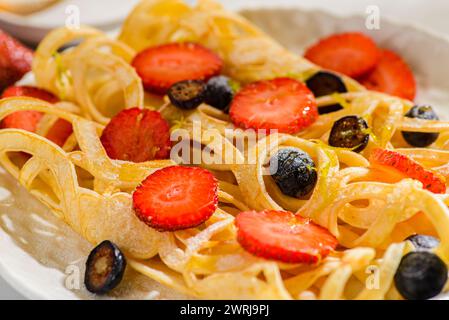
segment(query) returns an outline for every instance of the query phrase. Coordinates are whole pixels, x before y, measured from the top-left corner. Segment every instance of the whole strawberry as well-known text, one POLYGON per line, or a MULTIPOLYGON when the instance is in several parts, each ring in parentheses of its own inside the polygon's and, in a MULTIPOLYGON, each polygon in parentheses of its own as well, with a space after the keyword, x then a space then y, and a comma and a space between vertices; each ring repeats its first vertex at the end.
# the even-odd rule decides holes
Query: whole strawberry
POLYGON ((0 91, 2 91, 22 78, 25 74, 31 70, 32 62, 34 54, 32 50, 26 47, 15 39, 0 29, 0 91))

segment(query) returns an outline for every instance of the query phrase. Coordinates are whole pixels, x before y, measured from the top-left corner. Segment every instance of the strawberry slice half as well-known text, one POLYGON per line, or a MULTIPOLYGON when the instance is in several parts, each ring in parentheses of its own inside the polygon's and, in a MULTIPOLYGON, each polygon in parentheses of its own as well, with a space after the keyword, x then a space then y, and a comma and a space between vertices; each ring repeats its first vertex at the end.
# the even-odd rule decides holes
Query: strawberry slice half
POLYGON ((233 123, 237 126, 246 129, 256 129, 277 130, 282 133, 286 133, 295 134, 311 125, 318 117, 318 110, 316 101, 312 92, 302 83, 290 78, 277 78, 272 80, 262 81, 252 83, 244 87, 233 99, 230 109, 230 116, 233 123))
POLYGON ((145 179, 133 194, 133 205, 137 216, 149 226, 160 231, 173 231, 191 228, 195 227, 203 223, 210 218, 217 208, 218 200, 218 183, 215 177, 207 170, 196 167, 172 166, 157 171, 145 179))
POLYGON ((442 194, 446 192, 445 178, 431 171, 426 169, 418 163, 407 156, 394 151, 377 148, 373 150, 373 151, 370 157, 370 162, 373 167, 392 172, 392 174, 402 174, 402 176, 417 180, 423 183, 424 188, 434 193, 440 193, 442 194))
POLYGON ((349 33, 336 34, 320 40, 320 41, 306 50, 305 57, 312 62, 324 68, 345 74, 350 77, 358 77, 374 69, 380 58, 380 51, 373 40, 369 37, 359 32, 347 32, 349 33))
POLYGON ((143 51, 136 56, 132 63, 138 74, 142 78, 145 89, 151 92, 159 94, 165 94, 172 85, 178 82, 186 80, 206 80, 220 73, 223 66, 223 62, 220 57, 208 49, 200 45, 192 43, 173 43, 155 47, 151 47, 143 51))
POLYGON ((410 100, 414 100, 416 93, 416 80, 410 68, 402 58, 391 50, 383 50, 380 61, 374 70, 358 80, 366 87, 371 90, 378 91, 410 100))
POLYGON ((261 212, 250 211, 238 214, 236 218, 235 223, 238 229, 238 241, 243 248, 252 254, 262 258, 288 263, 303 263, 312 264, 316 263, 325 257, 338 246, 338 240, 326 229, 313 223, 311 220, 297 216, 290 212, 265 210, 261 212))
POLYGON ((122 111, 113 117, 102 133, 101 141, 108 155, 112 159, 136 162, 143 162, 158 159, 167 159, 170 154, 171 145, 169 129, 169 125, 165 119, 163 119, 159 112, 146 109, 133 108, 122 111))
MULTIPOLYGON (((35 132, 39 123, 43 116, 41 112, 29 110, 31 111, 24 111, 16 112, 6 117, 2 122, 0 126, 4 129, 7 128, 14 128, 21 129, 32 132, 35 132)), ((31 86, 11 86, 4 91, 2 98, 22 96, 36 98, 51 103, 56 103, 60 101, 58 97, 46 90, 31 86)), ((50 129, 46 136, 46 138, 60 146, 63 146, 65 142, 72 133, 73 129, 71 123, 63 119, 58 119, 50 129)))

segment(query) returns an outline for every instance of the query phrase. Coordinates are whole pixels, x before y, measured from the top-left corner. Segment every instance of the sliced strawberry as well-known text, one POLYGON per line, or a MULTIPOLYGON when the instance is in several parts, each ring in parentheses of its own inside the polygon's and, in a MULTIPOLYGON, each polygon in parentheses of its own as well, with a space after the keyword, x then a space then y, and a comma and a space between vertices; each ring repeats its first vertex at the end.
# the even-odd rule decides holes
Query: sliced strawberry
POLYGON ((22 78, 25 74, 31 70, 31 66, 34 54, 32 50, 23 45, 6 33, 0 30, 0 92, 4 90, 7 87, 13 84, 22 78))
POLYGON ((55 103, 59 102, 59 98, 52 93, 43 89, 31 86, 12 86, 8 88, 3 92, 2 98, 13 97, 23 96, 27 97, 31 97, 49 102, 50 103, 55 103))
POLYGON ((169 157, 171 145, 169 129, 169 124, 161 116, 159 112, 146 109, 133 108, 122 111, 113 118, 105 128, 101 137, 101 141, 109 157, 113 159, 135 162, 143 162, 158 159, 166 159, 169 157))
POLYGON ((294 134, 311 125, 318 118, 318 113, 316 101, 312 92, 303 84, 293 79, 287 78, 276 78, 276 79, 252 83, 244 87, 234 98, 230 108, 230 116, 234 124, 245 129, 275 129, 282 133, 289 133, 294 134))
POLYGON ((418 163, 408 157, 407 156, 394 151, 376 148, 372 153, 370 157, 370 161, 372 166, 381 168, 380 169, 392 171, 392 174, 401 174, 405 177, 411 178, 419 181, 423 183, 424 188, 435 193, 445 193, 446 189, 445 178, 429 170, 427 170, 418 163))
POLYGON ((258 212, 253 211, 240 213, 236 218, 235 223, 238 229, 238 241, 243 248, 249 252, 261 258, 270 259, 288 263, 307 263, 312 264, 319 261, 328 255, 338 245, 338 241, 329 231, 307 219, 297 216, 290 212, 264 210, 266 211, 258 212))
POLYGON ((5 129, 12 128, 25 130, 31 132, 35 132, 39 123, 42 118, 43 114, 37 111, 19 111, 21 112, 16 112, 9 115, 2 120, 0 125, 1 129, 5 129))
MULTIPOLYGON (((26 130, 32 132, 36 132, 37 126, 43 115, 41 112, 35 111, 20 111, 12 114, 3 119, 1 123, 1 128, 14 128, 26 130)), ((58 102, 60 100, 51 93, 45 90, 30 86, 11 86, 4 91, 2 97, 3 98, 22 96, 37 98, 52 103, 58 102)))
MULTIPOLYGON (((19 111, 8 116, 2 121, 1 128, 16 128, 26 130, 31 132, 35 132, 39 122, 42 118, 43 114, 37 111, 19 111)), ((4 91, 2 98, 21 96, 31 97, 43 100, 52 103, 58 103, 60 99, 50 92, 46 91, 46 90, 30 86, 11 86, 4 91)), ((46 138, 60 146, 63 146, 68 137, 72 134, 73 130, 71 123, 63 119, 58 119, 56 122, 46 135, 46 138)))
POLYGON ((172 166, 157 171, 145 179, 133 194, 133 206, 138 217, 149 226, 160 231, 172 231, 186 229, 198 226, 210 218, 217 208, 218 200, 218 183, 215 177, 207 170, 201 168, 195 167, 172 166))
POLYGON ((416 95, 416 81, 411 70, 404 60, 394 52, 387 50, 383 50, 380 61, 374 70, 370 73, 360 78, 360 82, 369 89, 386 93, 406 99, 413 100, 416 95))
POLYGON ((165 94, 172 85, 183 80, 207 80, 213 76, 219 74, 223 66, 223 62, 218 56, 208 49, 200 45, 192 43, 173 43, 149 48, 136 55, 132 64, 143 81, 145 88, 149 91, 160 94, 165 94))
POLYGON ((58 145, 62 147, 66 141, 70 136, 73 132, 73 128, 71 123, 63 119, 58 119, 55 123, 49 130, 46 135, 46 138, 58 145))
POLYGON ((380 51, 373 40, 364 34, 355 32, 332 35, 321 40, 316 44, 306 50, 305 57, 312 62, 326 69, 333 70, 344 74, 350 77, 358 77, 368 72, 374 68, 380 59, 380 51))
POLYGON ((0 58, 0 92, 1 92, 6 88, 11 85, 12 85, 21 79, 23 75, 19 72, 13 67, 2 67, 2 65, 5 62, 1 62, 1 56, 0 58))

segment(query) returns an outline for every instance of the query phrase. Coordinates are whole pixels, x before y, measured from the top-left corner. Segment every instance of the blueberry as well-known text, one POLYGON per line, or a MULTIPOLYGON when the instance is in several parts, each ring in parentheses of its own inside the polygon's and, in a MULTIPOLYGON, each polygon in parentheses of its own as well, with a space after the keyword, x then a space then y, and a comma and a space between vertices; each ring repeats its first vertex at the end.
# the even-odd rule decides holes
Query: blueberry
POLYGON ((326 105, 328 106, 322 106, 318 108, 318 111, 320 115, 326 114, 338 111, 343 109, 343 108, 340 104, 336 103, 338 104, 326 105))
MULTIPOLYGON (((438 133, 407 132, 402 132, 403 137, 411 146, 418 147, 425 147, 429 146, 433 143, 438 139, 439 135, 438 133)), ((439 118, 431 106, 415 106, 409 110, 405 115, 406 117, 427 120, 439 120, 439 118)))
POLYGON ((284 194, 293 197, 301 197, 310 193, 315 187, 317 180, 317 170, 314 162, 308 154, 300 149, 292 148, 286 148, 278 151, 270 160, 270 173, 277 185, 284 194))
POLYGON ((88 258, 86 264, 85 278, 84 280, 87 290, 93 293, 100 294, 105 294, 116 287, 122 280, 126 266, 126 261, 125 257, 117 246, 113 243, 109 241, 104 241, 93 249, 88 258))
POLYGON ((329 138, 329 145, 334 147, 343 148, 353 149, 354 152, 360 152, 365 149, 369 141, 369 135, 367 132, 368 126, 366 122, 363 118, 356 116, 347 116, 342 118, 335 122, 332 128, 329 138))
POLYGON ((434 237, 426 235, 413 235, 405 239, 409 241, 414 245, 415 249, 419 251, 422 250, 427 251, 425 250, 430 250, 436 247, 440 244, 440 241, 434 237))
POLYGON ((205 102, 209 105, 220 110, 227 112, 230 104, 232 102, 234 95, 234 91, 231 85, 231 81, 228 77, 222 76, 217 76, 210 79, 207 83, 207 87, 206 91, 205 102))
POLYGON ((395 286, 400 294, 407 300, 420 300, 429 299, 439 294, 445 286, 448 276, 447 266, 445 264, 438 256, 433 253, 425 251, 418 251, 409 253, 403 257, 394 277, 395 286))
POLYGON ((189 110, 197 108, 205 99, 206 85, 203 81, 197 80, 187 80, 185 81, 177 82, 169 88, 168 92, 168 96, 172 104, 177 107, 183 109, 189 110))
MULTIPOLYGON (((334 74, 328 72, 320 71, 315 74, 310 78, 306 82, 307 87, 314 93, 315 97, 320 97, 328 95, 335 93, 345 93, 348 91, 344 83, 341 78, 334 74)), ((338 111, 344 108, 339 104, 330 105, 319 107, 319 114, 325 114, 338 111)))

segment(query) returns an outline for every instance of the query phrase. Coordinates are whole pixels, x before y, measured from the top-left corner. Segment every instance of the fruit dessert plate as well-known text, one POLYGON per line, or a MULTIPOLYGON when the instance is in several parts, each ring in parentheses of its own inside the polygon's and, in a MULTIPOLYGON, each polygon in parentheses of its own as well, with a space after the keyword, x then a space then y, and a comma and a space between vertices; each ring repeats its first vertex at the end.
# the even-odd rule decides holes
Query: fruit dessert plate
POLYGON ((411 27, 384 21, 380 31, 366 31, 363 17, 339 18, 321 12, 274 9, 244 10, 243 16, 226 10, 214 1, 202 0, 192 7, 179 0, 143 0, 128 17, 117 40, 91 27, 52 30, 33 52, 5 34, 2 54, 5 70, 12 70, 0 78, 3 92, 0 102, 0 181, 3 188, 0 244, 6 256, 0 263, 2 276, 29 298, 92 299, 129 298, 278 299, 426 299, 443 297, 448 288, 449 216, 447 189, 449 154, 449 129, 444 57, 449 57, 449 41, 411 27), (27 85, 15 82, 31 68, 35 81, 27 85), (422 48, 422 41, 440 50, 422 53, 409 47, 422 48), (367 270, 371 270, 379 286, 367 286, 367 270), (79 44, 67 50, 58 50, 79 39, 79 44), (299 35, 290 30, 308 30, 299 35))

